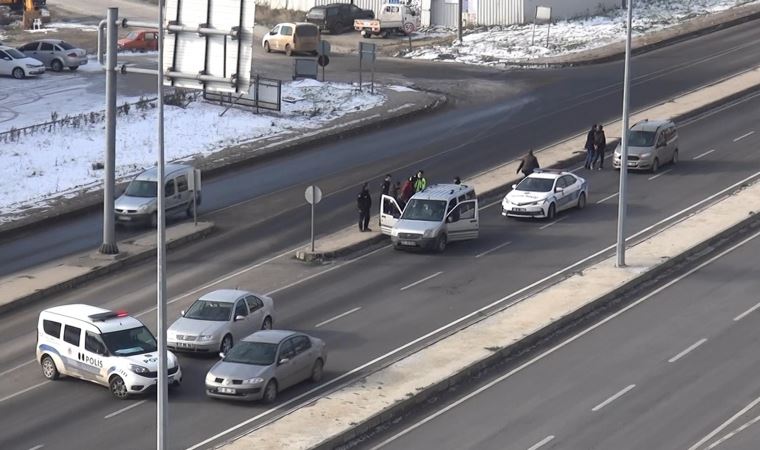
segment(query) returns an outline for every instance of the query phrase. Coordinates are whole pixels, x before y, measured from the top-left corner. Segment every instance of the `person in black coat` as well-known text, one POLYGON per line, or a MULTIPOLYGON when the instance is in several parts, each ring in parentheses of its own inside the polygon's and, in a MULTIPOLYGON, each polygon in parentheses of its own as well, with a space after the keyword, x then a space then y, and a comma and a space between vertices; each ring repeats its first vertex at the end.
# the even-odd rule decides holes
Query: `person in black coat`
POLYGON ((368 227, 370 217, 370 213, 372 202, 370 193, 368 187, 367 182, 363 184, 361 192, 357 195, 357 205, 359 212, 359 228, 361 232, 368 231, 372 231, 368 227))
POLYGON ((522 158, 522 159, 516 173, 522 172, 524 175, 526 177, 533 173, 535 169, 540 168, 537 158, 533 155, 533 150, 529 150, 526 156, 522 158))
POLYGON ((584 147, 587 152, 586 158, 584 166, 587 169, 591 169, 592 162, 594 158, 595 154, 595 136, 597 128, 597 124, 593 124, 590 130, 587 135, 587 139, 584 147))
POLYGON ((599 165, 598 170, 602 170, 603 168, 605 154, 606 148, 606 137, 603 128, 602 124, 599 124, 595 133, 594 140, 595 150, 595 154, 594 159, 591 165, 591 169, 595 165, 597 160, 599 161, 599 165))

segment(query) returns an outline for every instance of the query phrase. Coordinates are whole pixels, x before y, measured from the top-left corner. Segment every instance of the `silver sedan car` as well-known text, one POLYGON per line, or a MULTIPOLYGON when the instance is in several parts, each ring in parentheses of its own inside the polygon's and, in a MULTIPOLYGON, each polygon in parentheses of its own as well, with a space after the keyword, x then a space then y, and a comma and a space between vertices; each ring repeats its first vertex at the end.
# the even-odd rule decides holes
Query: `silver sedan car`
POLYGON ((327 357, 326 345, 322 340, 298 332, 281 330, 268 330, 257 332, 245 338, 223 356, 207 373, 205 381, 207 395, 216 398, 240 400, 262 400, 267 403, 273 403, 280 391, 306 380, 318 382, 322 379, 324 367, 327 357))
POLYGON ((231 289, 222 289, 205 294, 193 303, 187 311, 182 311, 181 315, 169 328, 167 334, 167 344, 170 349, 177 351, 214 353, 219 352, 227 353, 241 339, 260 329, 271 329, 274 321, 274 307, 272 298, 246 291, 231 289))
POLYGON ((87 53, 85 49, 78 48, 64 41, 57 39, 44 39, 31 42, 17 48, 27 56, 38 60, 44 63, 46 67, 50 67, 54 72, 59 72, 68 67, 72 72, 80 66, 84 65, 88 63, 87 53))

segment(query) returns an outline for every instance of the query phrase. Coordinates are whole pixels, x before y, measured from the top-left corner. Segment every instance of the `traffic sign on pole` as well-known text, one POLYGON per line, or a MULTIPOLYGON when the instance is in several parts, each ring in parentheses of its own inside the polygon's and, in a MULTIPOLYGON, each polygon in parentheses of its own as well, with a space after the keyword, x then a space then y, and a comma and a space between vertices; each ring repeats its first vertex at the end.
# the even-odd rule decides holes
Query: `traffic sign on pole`
POLYGON ((321 201, 322 197, 322 192, 319 187, 312 185, 307 187, 305 191, 305 197, 307 202, 311 204, 311 251, 314 252, 315 248, 315 205, 321 201))

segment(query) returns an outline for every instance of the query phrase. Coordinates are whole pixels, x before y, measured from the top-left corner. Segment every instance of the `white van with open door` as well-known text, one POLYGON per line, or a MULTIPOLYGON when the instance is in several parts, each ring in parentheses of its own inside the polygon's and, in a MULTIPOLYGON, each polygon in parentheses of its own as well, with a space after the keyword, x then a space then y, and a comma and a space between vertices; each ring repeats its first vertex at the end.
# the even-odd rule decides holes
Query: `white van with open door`
POLYGON ((444 251, 448 242, 475 239, 479 234, 479 209, 475 191, 471 186, 453 184, 439 184, 426 187, 423 191, 416 193, 402 209, 394 198, 384 194, 380 201, 381 232, 390 236, 395 249, 430 249, 440 252, 444 251))

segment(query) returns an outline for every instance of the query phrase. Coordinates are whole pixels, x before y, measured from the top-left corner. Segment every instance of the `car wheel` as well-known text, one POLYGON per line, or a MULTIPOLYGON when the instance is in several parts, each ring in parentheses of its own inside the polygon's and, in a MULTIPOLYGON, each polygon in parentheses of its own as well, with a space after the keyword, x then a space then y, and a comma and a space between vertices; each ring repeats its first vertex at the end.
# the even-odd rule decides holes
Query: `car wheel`
POLYGON ((319 383, 323 377, 323 372, 324 364, 321 358, 320 358, 315 361, 312 369, 311 376, 310 380, 315 383, 319 383))
POLYGON ((74 71, 75 71, 80 67, 78 66, 71 66, 70 65, 69 70, 73 72, 74 71))
POLYGON ((265 41, 264 44, 264 50, 268 53, 272 52, 271 51, 270 45, 268 41, 265 41))
POLYGON ((286 44, 285 48, 285 52, 286 56, 291 57, 293 53, 292 48, 290 45, 291 44, 286 44))
POLYGON ((387 31, 382 31, 380 35, 381 38, 386 39, 389 37, 390 33, 387 31))
POLYGON ((554 220, 554 219, 556 216, 556 207, 554 203, 551 203, 548 209, 547 215, 547 219, 550 220, 554 220))
POLYGON ((109 383, 109 388, 113 396, 118 399, 123 400, 127 399, 128 395, 128 391, 123 379, 117 375, 112 377, 109 383))
POLYGON ((13 78, 18 79, 24 79, 25 77, 25 73, 23 69, 19 67, 13 69, 12 74, 13 78))
POLYGON ((41 358, 41 364, 43 375, 46 379, 51 380, 55 380, 59 378, 60 374, 51 356, 46 355, 41 358))
POLYGON ((361 34, 363 38, 370 39, 371 39, 371 33, 367 30, 362 30, 361 34))
POLYGON ((674 166, 675 165, 678 163, 678 149, 676 149, 673 154, 673 156, 671 162, 674 166))
POLYGON ((447 244, 447 237, 445 234, 441 234, 438 238, 436 242, 436 251, 440 253, 444 252, 446 248, 447 244))
POLYGON ((220 347, 220 352, 226 354, 228 353, 233 346, 233 340, 231 335, 227 334, 222 340, 220 347))
POLYGON ((157 214, 155 211, 150 217, 150 227, 152 228, 156 228, 157 226, 157 214))
POLYGON ((51 67, 54 72, 61 72, 63 69, 63 65, 61 61, 56 59, 51 63, 51 67))
POLYGON ((277 397, 278 392, 278 388, 276 380, 270 380, 265 387, 262 399, 265 404, 271 404, 275 402, 277 397))
POLYGON ((264 330, 271 330, 273 326, 273 322, 271 317, 269 316, 267 316, 264 320, 261 329, 264 330))
POLYGON ((578 201, 577 206, 578 209, 582 209, 585 208, 586 204, 587 201, 585 192, 582 192, 579 197, 578 201))
POLYGON ((659 161, 656 157, 653 161, 651 168, 651 172, 654 173, 658 172, 659 168, 659 161))

